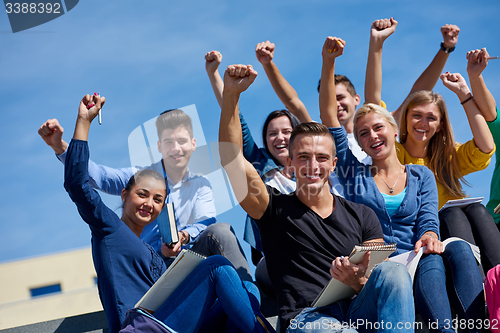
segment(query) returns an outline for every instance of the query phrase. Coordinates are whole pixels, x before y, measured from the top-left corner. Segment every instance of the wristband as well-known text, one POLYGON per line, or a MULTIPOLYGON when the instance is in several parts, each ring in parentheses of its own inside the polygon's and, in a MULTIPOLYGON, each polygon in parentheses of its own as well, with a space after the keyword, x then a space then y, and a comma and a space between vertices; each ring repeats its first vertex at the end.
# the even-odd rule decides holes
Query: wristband
POLYGON ((436 239, 437 238, 433 235, 435 234, 429 233, 424 233, 424 235, 427 235, 431 237, 436 239))
POLYGON ((441 42, 440 47, 442 51, 446 53, 450 53, 454 51, 455 50, 455 46, 451 47, 452 48, 447 48, 444 46, 444 42, 441 42))
POLYGON ((473 100, 473 96, 472 95, 470 96, 460 103, 463 105, 468 102, 468 101, 473 100))

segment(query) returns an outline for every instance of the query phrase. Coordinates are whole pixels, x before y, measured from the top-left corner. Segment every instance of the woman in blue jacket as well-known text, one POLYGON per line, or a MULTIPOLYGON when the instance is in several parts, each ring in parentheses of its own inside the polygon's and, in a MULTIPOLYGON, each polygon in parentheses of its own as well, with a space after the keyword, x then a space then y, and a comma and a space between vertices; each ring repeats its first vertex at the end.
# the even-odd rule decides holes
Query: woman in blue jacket
POLYGON ((238 276, 233 266, 224 257, 216 256, 207 258, 188 276, 161 307, 152 315, 139 309, 133 309, 136 303, 156 281, 166 269, 164 262, 152 247, 142 242, 139 237, 144 227, 157 218, 165 203, 166 193, 164 178, 154 170, 141 170, 131 178, 126 188, 122 191, 123 211, 121 218, 105 205, 96 191, 89 186, 88 166, 89 152, 87 141, 90 125, 106 99, 96 95, 87 95, 81 100, 73 138, 67 152, 65 168, 65 187, 85 222, 89 224, 92 234, 92 249, 94 264, 98 277, 98 287, 101 300, 107 319, 110 332, 127 331, 141 331, 139 326, 146 321, 143 331, 182 332, 195 332, 205 327, 209 321, 218 315, 211 309, 217 298, 232 323, 236 324, 240 330, 247 332, 268 332, 273 330, 260 313, 257 297, 250 293, 238 276))
POLYGON ((346 199, 366 205, 374 210, 380 220, 384 234, 384 241, 397 244, 398 249, 394 255, 408 251, 418 251, 423 245, 427 247, 419 262, 414 279, 414 292, 416 307, 431 332, 454 332, 453 319, 451 312, 452 306, 457 313, 462 323, 466 322, 471 332, 476 332, 472 327, 479 328, 484 317, 484 303, 483 288, 480 273, 469 245, 463 241, 450 242, 444 249, 439 237, 438 198, 435 177, 427 167, 419 165, 402 165, 398 160, 395 147, 395 141, 397 134, 397 125, 388 111, 375 104, 366 104, 357 111, 354 120, 354 134, 361 147, 372 159, 372 167, 359 163, 348 148, 345 130, 339 125, 330 129, 335 139, 337 150, 337 164, 339 180, 343 186, 346 199))

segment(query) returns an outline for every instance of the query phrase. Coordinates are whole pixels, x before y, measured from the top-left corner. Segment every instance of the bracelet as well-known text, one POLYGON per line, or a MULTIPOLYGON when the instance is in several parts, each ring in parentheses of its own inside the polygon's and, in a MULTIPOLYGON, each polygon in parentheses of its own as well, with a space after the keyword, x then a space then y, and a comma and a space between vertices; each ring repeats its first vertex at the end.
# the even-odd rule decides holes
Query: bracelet
POLYGON ((441 42, 440 47, 442 51, 446 53, 450 53, 454 51, 455 50, 455 46, 451 47, 452 48, 447 48, 444 46, 444 42, 441 42))
POLYGON ((424 233, 424 235, 427 235, 431 237, 436 239, 437 238, 433 235, 435 234, 429 233, 424 233))
POLYGON ((473 96, 472 95, 470 96, 463 101, 462 100, 461 105, 463 105, 468 102, 468 101, 473 100, 473 96))

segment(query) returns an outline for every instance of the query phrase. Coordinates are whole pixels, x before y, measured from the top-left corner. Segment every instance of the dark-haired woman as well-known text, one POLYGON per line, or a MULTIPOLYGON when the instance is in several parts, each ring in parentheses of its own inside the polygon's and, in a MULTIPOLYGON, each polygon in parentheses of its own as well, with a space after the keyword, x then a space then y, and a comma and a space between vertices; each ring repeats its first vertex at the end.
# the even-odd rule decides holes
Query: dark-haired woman
POLYGON ((163 207, 167 193, 164 178, 154 171, 146 170, 140 171, 131 178, 126 188, 122 191, 123 211, 121 218, 105 205, 97 192, 90 187, 88 171, 89 150, 87 141, 90 125, 106 99, 96 95, 85 95, 80 103, 74 135, 68 149, 65 167, 65 187, 85 222, 89 224, 92 234, 92 249, 94 264, 97 273, 99 294, 107 319, 110 332, 117 332, 121 329, 125 332, 196 332, 207 327, 206 323, 218 315, 212 312, 212 306, 217 298, 225 313, 240 330, 248 332, 268 332, 272 330, 260 313, 257 300, 247 289, 228 260, 220 256, 213 256, 205 260, 187 277, 162 306, 152 315, 138 309, 133 309, 136 303, 156 281, 166 269, 165 263, 153 248, 141 241, 139 237, 144 227, 156 219, 163 207))

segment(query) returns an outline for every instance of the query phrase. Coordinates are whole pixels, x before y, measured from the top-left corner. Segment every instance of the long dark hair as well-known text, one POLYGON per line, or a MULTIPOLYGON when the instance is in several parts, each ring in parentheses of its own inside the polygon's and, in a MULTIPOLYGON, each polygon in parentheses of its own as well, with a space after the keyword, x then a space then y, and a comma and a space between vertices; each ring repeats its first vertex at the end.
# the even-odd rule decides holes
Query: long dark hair
POLYGON ((287 116, 290 121, 293 130, 298 124, 299 126, 300 122, 299 119, 289 111, 285 109, 281 110, 277 110, 270 113, 266 119, 262 131, 262 137, 265 149, 269 155, 274 161, 277 165, 281 165, 281 163, 277 161, 274 157, 270 152, 267 143, 267 131, 269 123, 274 119, 283 116, 287 116))

